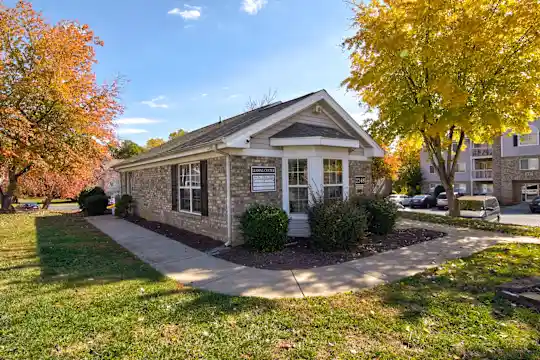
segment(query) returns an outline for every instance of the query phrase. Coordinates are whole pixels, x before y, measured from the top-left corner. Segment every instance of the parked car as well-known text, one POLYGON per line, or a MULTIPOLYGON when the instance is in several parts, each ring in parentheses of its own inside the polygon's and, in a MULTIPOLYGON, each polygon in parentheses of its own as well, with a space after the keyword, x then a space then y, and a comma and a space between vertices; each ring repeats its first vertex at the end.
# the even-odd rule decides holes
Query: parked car
POLYGON ((500 221, 500 207, 497 198, 493 196, 464 196, 457 199, 460 212, 460 217, 467 218, 498 222, 500 221))
MULTIPOLYGON (((436 205, 439 210, 444 210, 448 209, 448 201, 446 192, 442 192, 437 196, 436 205)), ((456 199, 462 196, 463 196, 463 194, 455 192, 454 194, 454 198, 456 199)))
POLYGON ((37 210, 39 209, 39 205, 36 203, 25 203, 21 205, 20 208, 24 210, 37 210))
POLYGON ((410 201, 410 207, 413 208, 430 208, 436 205, 436 200, 434 196, 429 194, 426 194, 422 195, 415 195, 410 201))
POLYGON ((396 204, 400 204, 404 206, 409 206, 411 198, 409 196, 401 194, 393 194, 388 197, 388 198, 390 201, 396 204))
POLYGON ((540 195, 533 199, 533 200, 529 205, 532 214, 533 213, 540 212, 540 195))

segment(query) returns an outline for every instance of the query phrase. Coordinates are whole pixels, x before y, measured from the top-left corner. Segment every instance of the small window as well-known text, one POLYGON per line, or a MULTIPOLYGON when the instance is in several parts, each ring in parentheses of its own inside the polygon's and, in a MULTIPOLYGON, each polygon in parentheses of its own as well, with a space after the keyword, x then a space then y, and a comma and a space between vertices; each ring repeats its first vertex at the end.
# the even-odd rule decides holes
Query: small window
POLYGON ((343 199, 343 165, 342 160, 332 159, 323 159, 324 177, 324 200, 334 200, 343 199))
POLYGON ((289 213, 305 213, 308 205, 308 168, 307 159, 289 159, 288 162, 289 196, 289 213))
POLYGON ((539 168, 539 159, 537 158, 526 158, 524 159, 520 159, 520 170, 538 170, 539 168))
POLYGON ((201 212, 202 199, 201 186, 200 163, 185 164, 178 166, 179 172, 179 206, 180 210, 188 212, 200 214, 201 212))
POLYGON ((456 172, 458 173, 462 173, 466 172, 466 163, 464 162, 459 162, 458 161, 457 166, 456 172))
POLYGON ((519 146, 525 146, 538 145, 538 142, 539 138, 538 133, 533 132, 533 133, 522 135, 519 136, 519 146))
POLYGON ((429 169, 429 173, 432 174, 436 173, 435 172, 435 169, 433 165, 430 165, 429 169))

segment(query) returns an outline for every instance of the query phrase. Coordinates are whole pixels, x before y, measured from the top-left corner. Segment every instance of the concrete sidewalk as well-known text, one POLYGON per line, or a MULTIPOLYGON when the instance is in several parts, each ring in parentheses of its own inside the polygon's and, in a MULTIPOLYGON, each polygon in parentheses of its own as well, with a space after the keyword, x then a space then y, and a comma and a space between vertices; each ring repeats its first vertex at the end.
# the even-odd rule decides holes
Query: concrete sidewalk
POLYGON ((247 267, 216 258, 134 224, 111 216, 86 217, 86 220, 121 245, 165 275, 183 284, 224 294, 270 298, 321 296, 362 289, 407 277, 441 264, 450 259, 467 256, 501 242, 540 243, 540 239, 512 236, 501 234, 406 220, 400 222, 399 227, 418 227, 442 231, 449 234, 442 238, 398 249, 337 265, 301 270, 266 270, 247 267))

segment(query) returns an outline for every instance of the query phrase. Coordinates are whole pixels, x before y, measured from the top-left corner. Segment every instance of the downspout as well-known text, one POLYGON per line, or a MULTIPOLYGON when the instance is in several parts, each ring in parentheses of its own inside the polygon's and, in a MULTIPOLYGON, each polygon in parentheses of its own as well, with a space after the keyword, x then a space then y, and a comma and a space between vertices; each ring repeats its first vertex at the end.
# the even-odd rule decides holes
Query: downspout
POLYGON ((231 199, 231 155, 228 153, 218 149, 216 145, 214 145, 214 150, 215 152, 225 156, 226 160, 226 190, 227 224, 227 241, 224 246, 232 246, 232 222, 231 199))

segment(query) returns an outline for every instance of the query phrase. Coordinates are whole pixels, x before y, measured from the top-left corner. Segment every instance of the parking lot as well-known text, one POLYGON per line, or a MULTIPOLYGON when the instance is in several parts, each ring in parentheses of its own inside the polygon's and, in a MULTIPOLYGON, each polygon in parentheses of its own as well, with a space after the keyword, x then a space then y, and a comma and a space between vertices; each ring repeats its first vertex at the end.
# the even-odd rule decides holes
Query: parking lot
MULTIPOLYGON (((514 206, 501 207, 501 223, 520 225, 535 226, 540 226, 540 213, 531 214, 529 210, 528 204, 522 203, 523 204, 513 205, 514 206)), ((412 209, 408 207, 400 211, 418 212, 421 213, 426 213, 434 215, 446 216, 446 211, 434 208, 430 209, 412 209)))

